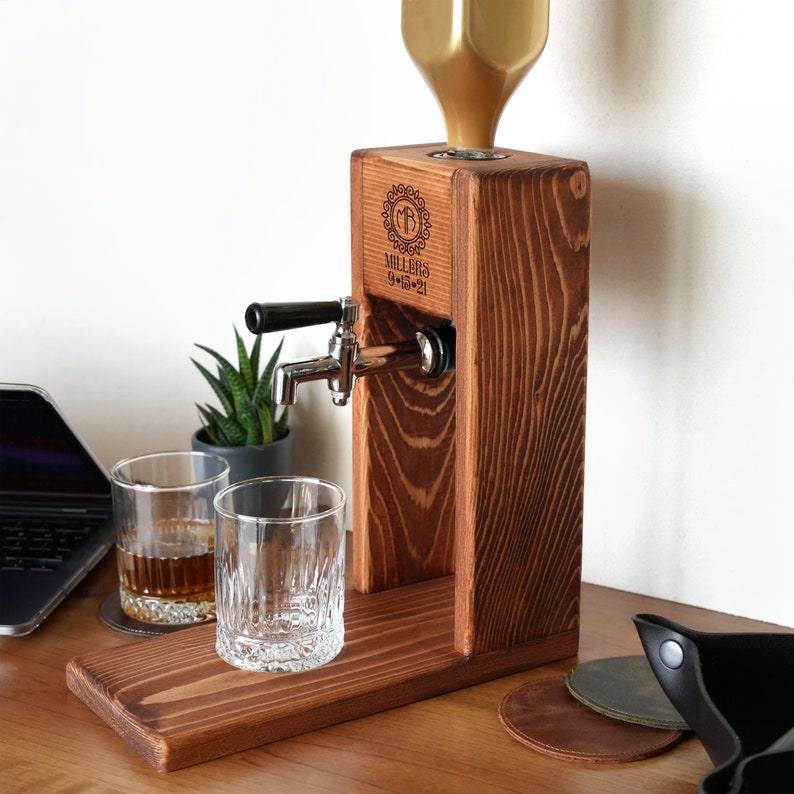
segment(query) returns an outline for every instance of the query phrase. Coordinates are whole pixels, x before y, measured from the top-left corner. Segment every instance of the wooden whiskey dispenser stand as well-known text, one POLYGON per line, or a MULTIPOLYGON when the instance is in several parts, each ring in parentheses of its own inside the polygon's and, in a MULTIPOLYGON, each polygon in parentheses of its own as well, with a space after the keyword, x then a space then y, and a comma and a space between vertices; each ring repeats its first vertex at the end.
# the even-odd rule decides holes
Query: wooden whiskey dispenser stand
POLYGON ((353 536, 355 588, 346 592, 344 649, 330 664, 307 672, 283 674, 252 673, 229 666, 215 654, 215 626, 210 624, 74 658, 67 667, 67 686, 159 771, 169 771, 575 655, 578 647, 583 488, 590 212, 589 170, 583 162, 506 150, 501 160, 465 161, 433 157, 443 145, 361 150, 352 155, 353 298, 361 304, 357 333, 364 346, 411 338, 418 328, 447 318, 456 325, 456 372, 434 379, 403 371, 360 378, 353 392, 354 436, 353 536))
POLYGON ((507 150, 502 159, 475 161, 438 157, 445 147, 437 145, 358 151, 352 157, 353 291, 362 308, 358 326, 363 345, 406 336, 425 324, 451 318, 457 333, 456 372, 437 381, 402 372, 360 380, 354 393, 354 531, 356 588, 366 593, 454 574, 454 651, 470 664, 479 659, 495 676, 561 658, 577 652, 582 528, 590 218, 589 172, 584 162, 507 150))

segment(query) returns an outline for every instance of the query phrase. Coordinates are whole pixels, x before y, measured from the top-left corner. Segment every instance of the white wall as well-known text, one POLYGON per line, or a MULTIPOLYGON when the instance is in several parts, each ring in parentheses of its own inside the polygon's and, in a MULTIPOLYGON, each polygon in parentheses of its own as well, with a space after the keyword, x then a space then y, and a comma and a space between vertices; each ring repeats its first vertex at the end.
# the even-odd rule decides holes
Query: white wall
MULTIPOLYGON (((124 456, 154 449, 186 448, 197 421, 193 404, 211 397, 188 359, 197 340, 232 354, 232 329, 251 300, 333 299, 349 291, 348 154, 355 148, 441 140, 444 134, 440 113, 401 46, 398 0, 268 3, 245 0, 0 0, 0 346, 0 379, 41 383, 51 391, 107 466, 124 456)), ((584 576, 587 580, 794 626, 791 493, 794 486, 790 298, 794 290, 792 247, 791 3, 730 0, 554 0, 547 50, 505 111, 497 144, 586 159, 593 173, 594 203, 584 576)), ((300 431, 299 462, 301 469, 349 484, 350 412, 332 407, 322 386, 305 386, 293 421, 300 431)), ((324 353, 326 327, 287 335, 287 356, 324 353)))

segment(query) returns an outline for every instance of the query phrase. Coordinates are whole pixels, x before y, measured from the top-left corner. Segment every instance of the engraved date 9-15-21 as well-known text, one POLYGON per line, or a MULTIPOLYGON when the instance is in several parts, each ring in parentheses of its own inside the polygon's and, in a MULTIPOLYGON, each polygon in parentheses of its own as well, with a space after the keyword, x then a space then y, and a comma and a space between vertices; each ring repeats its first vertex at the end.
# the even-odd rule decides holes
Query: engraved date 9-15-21
POLYGON ((387 281, 390 287, 396 288, 406 291, 412 291, 422 295, 427 295, 428 280, 430 276, 430 266, 426 261, 391 253, 385 253, 385 264, 387 281))

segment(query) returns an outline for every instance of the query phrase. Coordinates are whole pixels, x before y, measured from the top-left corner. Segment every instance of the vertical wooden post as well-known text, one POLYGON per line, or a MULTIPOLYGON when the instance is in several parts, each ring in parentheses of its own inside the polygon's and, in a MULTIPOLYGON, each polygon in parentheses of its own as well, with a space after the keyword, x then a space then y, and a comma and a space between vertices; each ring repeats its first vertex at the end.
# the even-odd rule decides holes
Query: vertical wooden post
POLYGON ((504 159, 475 162, 435 158, 443 146, 413 146, 355 152, 352 159, 353 293, 363 306, 360 327, 364 345, 406 338, 420 325, 442 318, 453 319, 457 329, 457 372, 436 382, 402 374, 361 379, 354 393, 354 536, 356 588, 371 592, 455 572, 455 649, 465 655, 483 654, 577 629, 582 525, 590 210, 589 172, 583 162, 506 150, 504 159))

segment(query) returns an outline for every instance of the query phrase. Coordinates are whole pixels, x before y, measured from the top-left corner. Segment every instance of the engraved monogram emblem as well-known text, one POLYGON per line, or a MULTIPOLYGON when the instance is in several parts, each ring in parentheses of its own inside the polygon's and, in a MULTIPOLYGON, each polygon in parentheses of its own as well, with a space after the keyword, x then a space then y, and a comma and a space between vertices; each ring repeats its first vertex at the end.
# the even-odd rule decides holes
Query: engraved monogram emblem
POLYGON ((392 186, 383 204, 383 225, 389 240, 400 253, 411 255, 417 254, 424 248, 429 237, 431 228, 430 217, 424 199, 416 189, 408 185, 401 184, 392 186))

